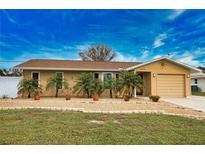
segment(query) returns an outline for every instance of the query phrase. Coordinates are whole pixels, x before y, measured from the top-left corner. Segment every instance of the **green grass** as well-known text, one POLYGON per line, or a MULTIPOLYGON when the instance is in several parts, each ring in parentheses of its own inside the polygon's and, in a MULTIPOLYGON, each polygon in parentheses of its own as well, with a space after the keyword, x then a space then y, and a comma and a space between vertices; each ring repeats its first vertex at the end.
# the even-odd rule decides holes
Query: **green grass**
POLYGON ((64 112, 35 109, 23 109, 19 110, 0 110, 0 144, 205 144, 205 120, 198 120, 176 116, 172 116, 156 114, 104 114, 64 112), (97 120, 104 121, 104 124, 89 123, 90 120, 97 120), (117 120, 120 124, 113 122, 117 120))
POLYGON ((192 92, 192 95, 203 96, 205 96, 205 92, 192 92))

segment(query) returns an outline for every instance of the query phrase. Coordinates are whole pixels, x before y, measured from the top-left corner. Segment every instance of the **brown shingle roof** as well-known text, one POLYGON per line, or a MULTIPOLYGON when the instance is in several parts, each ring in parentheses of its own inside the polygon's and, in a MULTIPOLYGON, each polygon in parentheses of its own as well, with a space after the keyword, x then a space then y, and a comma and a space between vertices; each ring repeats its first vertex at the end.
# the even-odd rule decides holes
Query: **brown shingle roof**
POLYGON ((141 63, 139 62, 103 62, 89 61, 71 60, 57 60, 39 59, 34 59, 27 61, 16 66, 16 68, 31 69, 43 68, 46 69, 46 68, 50 69, 54 68, 59 69, 74 69, 78 70, 82 69, 82 70, 86 69, 95 70, 97 69, 102 70, 116 70, 121 68, 124 69, 141 63))

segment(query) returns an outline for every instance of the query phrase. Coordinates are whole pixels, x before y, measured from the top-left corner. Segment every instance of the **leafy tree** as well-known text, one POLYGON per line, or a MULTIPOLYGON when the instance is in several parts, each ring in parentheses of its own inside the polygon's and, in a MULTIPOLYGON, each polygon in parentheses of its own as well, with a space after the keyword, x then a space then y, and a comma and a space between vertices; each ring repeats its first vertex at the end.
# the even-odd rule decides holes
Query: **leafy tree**
POLYGON ((10 70, 6 69, 0 69, 0 76, 22 76, 22 73, 15 69, 8 69, 10 70))
POLYGON ((79 52, 79 56, 80 56, 82 60, 87 61, 109 61, 114 60, 112 59, 116 57, 116 54, 113 50, 112 52, 112 48, 106 46, 101 44, 97 44, 99 45, 91 46, 90 49, 89 47, 87 51, 83 51, 79 52))
POLYGON ((53 89, 55 89, 55 97, 58 97, 59 89, 62 89, 64 86, 64 89, 68 89, 68 84, 66 80, 63 80, 62 76, 58 75, 59 74, 55 74, 49 78, 47 82, 46 90, 53 89))
POLYGON ((120 77, 122 88, 122 94, 129 95, 127 96, 132 96, 133 92, 135 87, 140 89, 143 88, 143 81, 141 77, 142 76, 138 76, 140 75, 133 73, 135 72, 123 71, 120 73, 120 77))
POLYGON ((4 76, 4 72, 1 68, 0 71, 0 76, 4 76))
POLYGON ((34 79, 27 79, 29 80, 25 79, 23 79, 19 82, 18 87, 18 94, 20 94, 24 95, 26 93, 28 94, 28 98, 30 98, 32 94, 39 92, 41 92, 41 87, 38 82, 39 81, 37 81, 34 79))
POLYGON ((86 94, 89 99, 91 96, 91 89, 93 85, 92 86, 93 77, 92 73, 82 73, 78 78, 77 82, 73 88, 75 93, 79 94, 79 93, 83 92, 83 94, 86 94))

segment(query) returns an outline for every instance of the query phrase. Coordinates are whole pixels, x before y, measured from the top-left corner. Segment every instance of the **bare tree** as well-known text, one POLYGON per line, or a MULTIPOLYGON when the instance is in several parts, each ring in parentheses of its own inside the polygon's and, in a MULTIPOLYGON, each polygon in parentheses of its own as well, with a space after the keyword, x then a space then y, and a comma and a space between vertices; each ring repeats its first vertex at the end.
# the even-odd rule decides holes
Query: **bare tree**
POLYGON ((79 52, 79 55, 83 61, 110 61, 117 56, 115 52, 112 49, 112 48, 105 46, 107 45, 97 44, 99 45, 91 46, 90 49, 89 47, 87 51, 83 51, 79 52))

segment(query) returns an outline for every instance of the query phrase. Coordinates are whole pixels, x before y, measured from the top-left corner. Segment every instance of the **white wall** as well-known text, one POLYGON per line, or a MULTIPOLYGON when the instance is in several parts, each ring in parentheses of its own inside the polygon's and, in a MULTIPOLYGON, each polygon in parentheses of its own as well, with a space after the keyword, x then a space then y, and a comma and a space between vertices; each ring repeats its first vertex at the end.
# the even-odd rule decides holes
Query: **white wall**
POLYGON ((2 97, 2 95, 7 95, 12 98, 13 98, 17 97, 17 86, 19 82, 22 78, 23 77, 0 77, 0 97, 2 97))
POLYGON ((205 78, 197 78, 197 82, 199 83, 195 84, 195 80, 193 79, 191 79, 191 85, 197 85, 200 89, 201 87, 202 92, 205 92, 205 78))

